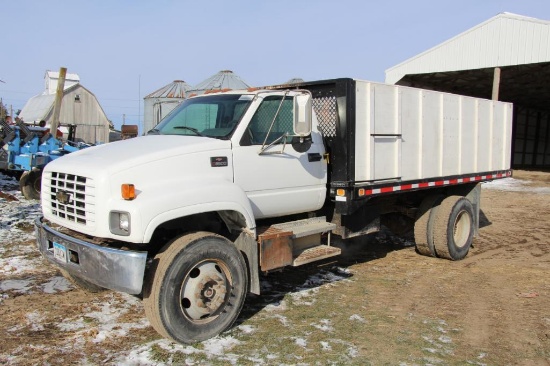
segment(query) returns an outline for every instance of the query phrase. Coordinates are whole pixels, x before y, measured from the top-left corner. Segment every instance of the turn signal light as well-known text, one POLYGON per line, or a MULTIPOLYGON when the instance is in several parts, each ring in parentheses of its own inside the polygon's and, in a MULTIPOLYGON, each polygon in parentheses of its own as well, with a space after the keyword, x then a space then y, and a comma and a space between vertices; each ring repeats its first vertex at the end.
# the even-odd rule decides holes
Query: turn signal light
POLYGON ((337 189, 336 194, 338 196, 345 196, 345 190, 343 189, 337 189))
POLYGON ((121 194, 123 199, 126 200, 132 200, 136 198, 135 187, 133 184, 122 184, 121 187, 121 194))

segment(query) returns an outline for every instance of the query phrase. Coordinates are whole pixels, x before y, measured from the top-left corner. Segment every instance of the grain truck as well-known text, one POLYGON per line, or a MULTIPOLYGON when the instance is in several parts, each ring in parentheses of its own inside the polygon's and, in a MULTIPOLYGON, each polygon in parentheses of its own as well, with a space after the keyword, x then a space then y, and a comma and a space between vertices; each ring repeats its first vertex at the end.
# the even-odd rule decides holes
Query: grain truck
POLYGON ((35 222, 39 252, 79 286, 92 291, 105 288, 142 296, 148 320, 161 335, 181 343, 192 343, 212 337, 229 328, 240 314, 247 293, 260 294, 259 276, 289 266, 297 266, 339 255, 342 249, 333 245, 334 235, 344 239, 377 232, 383 224, 397 231, 404 228, 413 229, 418 254, 459 261, 466 256, 479 227, 481 182, 510 176, 512 104, 444 93, 345 78, 237 91, 217 91, 187 99, 145 136, 86 149, 48 163, 43 172, 41 201, 43 216, 35 222))

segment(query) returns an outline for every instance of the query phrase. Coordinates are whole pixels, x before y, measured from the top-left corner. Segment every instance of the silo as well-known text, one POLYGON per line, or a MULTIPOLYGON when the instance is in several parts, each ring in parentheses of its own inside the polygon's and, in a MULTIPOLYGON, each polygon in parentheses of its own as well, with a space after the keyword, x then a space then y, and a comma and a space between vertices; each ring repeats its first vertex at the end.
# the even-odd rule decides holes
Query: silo
POLYGON ((192 95, 194 94, 198 95, 202 94, 207 91, 235 90, 246 89, 250 88, 250 85, 241 79, 238 75, 234 73, 230 70, 223 70, 210 77, 198 84, 190 90, 188 95, 192 95))
POLYGON ((188 91, 192 88, 189 84, 182 80, 176 80, 171 83, 151 93, 144 97, 144 128, 143 132, 145 133, 153 128, 171 111, 183 100, 187 97, 188 91))

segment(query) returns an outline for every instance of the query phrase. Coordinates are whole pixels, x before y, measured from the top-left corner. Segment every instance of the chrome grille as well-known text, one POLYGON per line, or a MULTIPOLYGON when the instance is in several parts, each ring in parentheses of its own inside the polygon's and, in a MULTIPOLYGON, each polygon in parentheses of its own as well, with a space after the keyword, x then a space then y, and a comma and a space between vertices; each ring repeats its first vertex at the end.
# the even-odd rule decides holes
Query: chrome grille
POLYGON ((92 179, 82 176, 57 172, 51 172, 49 177, 44 182, 48 184, 43 190, 44 198, 51 211, 51 213, 61 219, 67 220, 76 223, 86 225, 93 224, 94 220, 93 203, 91 199, 95 195, 91 194, 94 189, 92 179))

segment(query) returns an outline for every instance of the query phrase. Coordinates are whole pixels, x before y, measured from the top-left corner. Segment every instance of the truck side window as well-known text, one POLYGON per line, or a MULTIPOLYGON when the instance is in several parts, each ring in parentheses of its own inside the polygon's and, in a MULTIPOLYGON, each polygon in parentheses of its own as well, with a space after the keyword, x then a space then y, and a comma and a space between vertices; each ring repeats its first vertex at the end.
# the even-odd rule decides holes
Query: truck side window
POLYGON ((293 98, 286 96, 278 113, 272 128, 269 132, 270 126, 282 100, 283 96, 268 96, 263 101, 253 116, 241 143, 243 145, 262 145, 267 137, 266 144, 269 144, 286 133, 293 135, 293 98))

